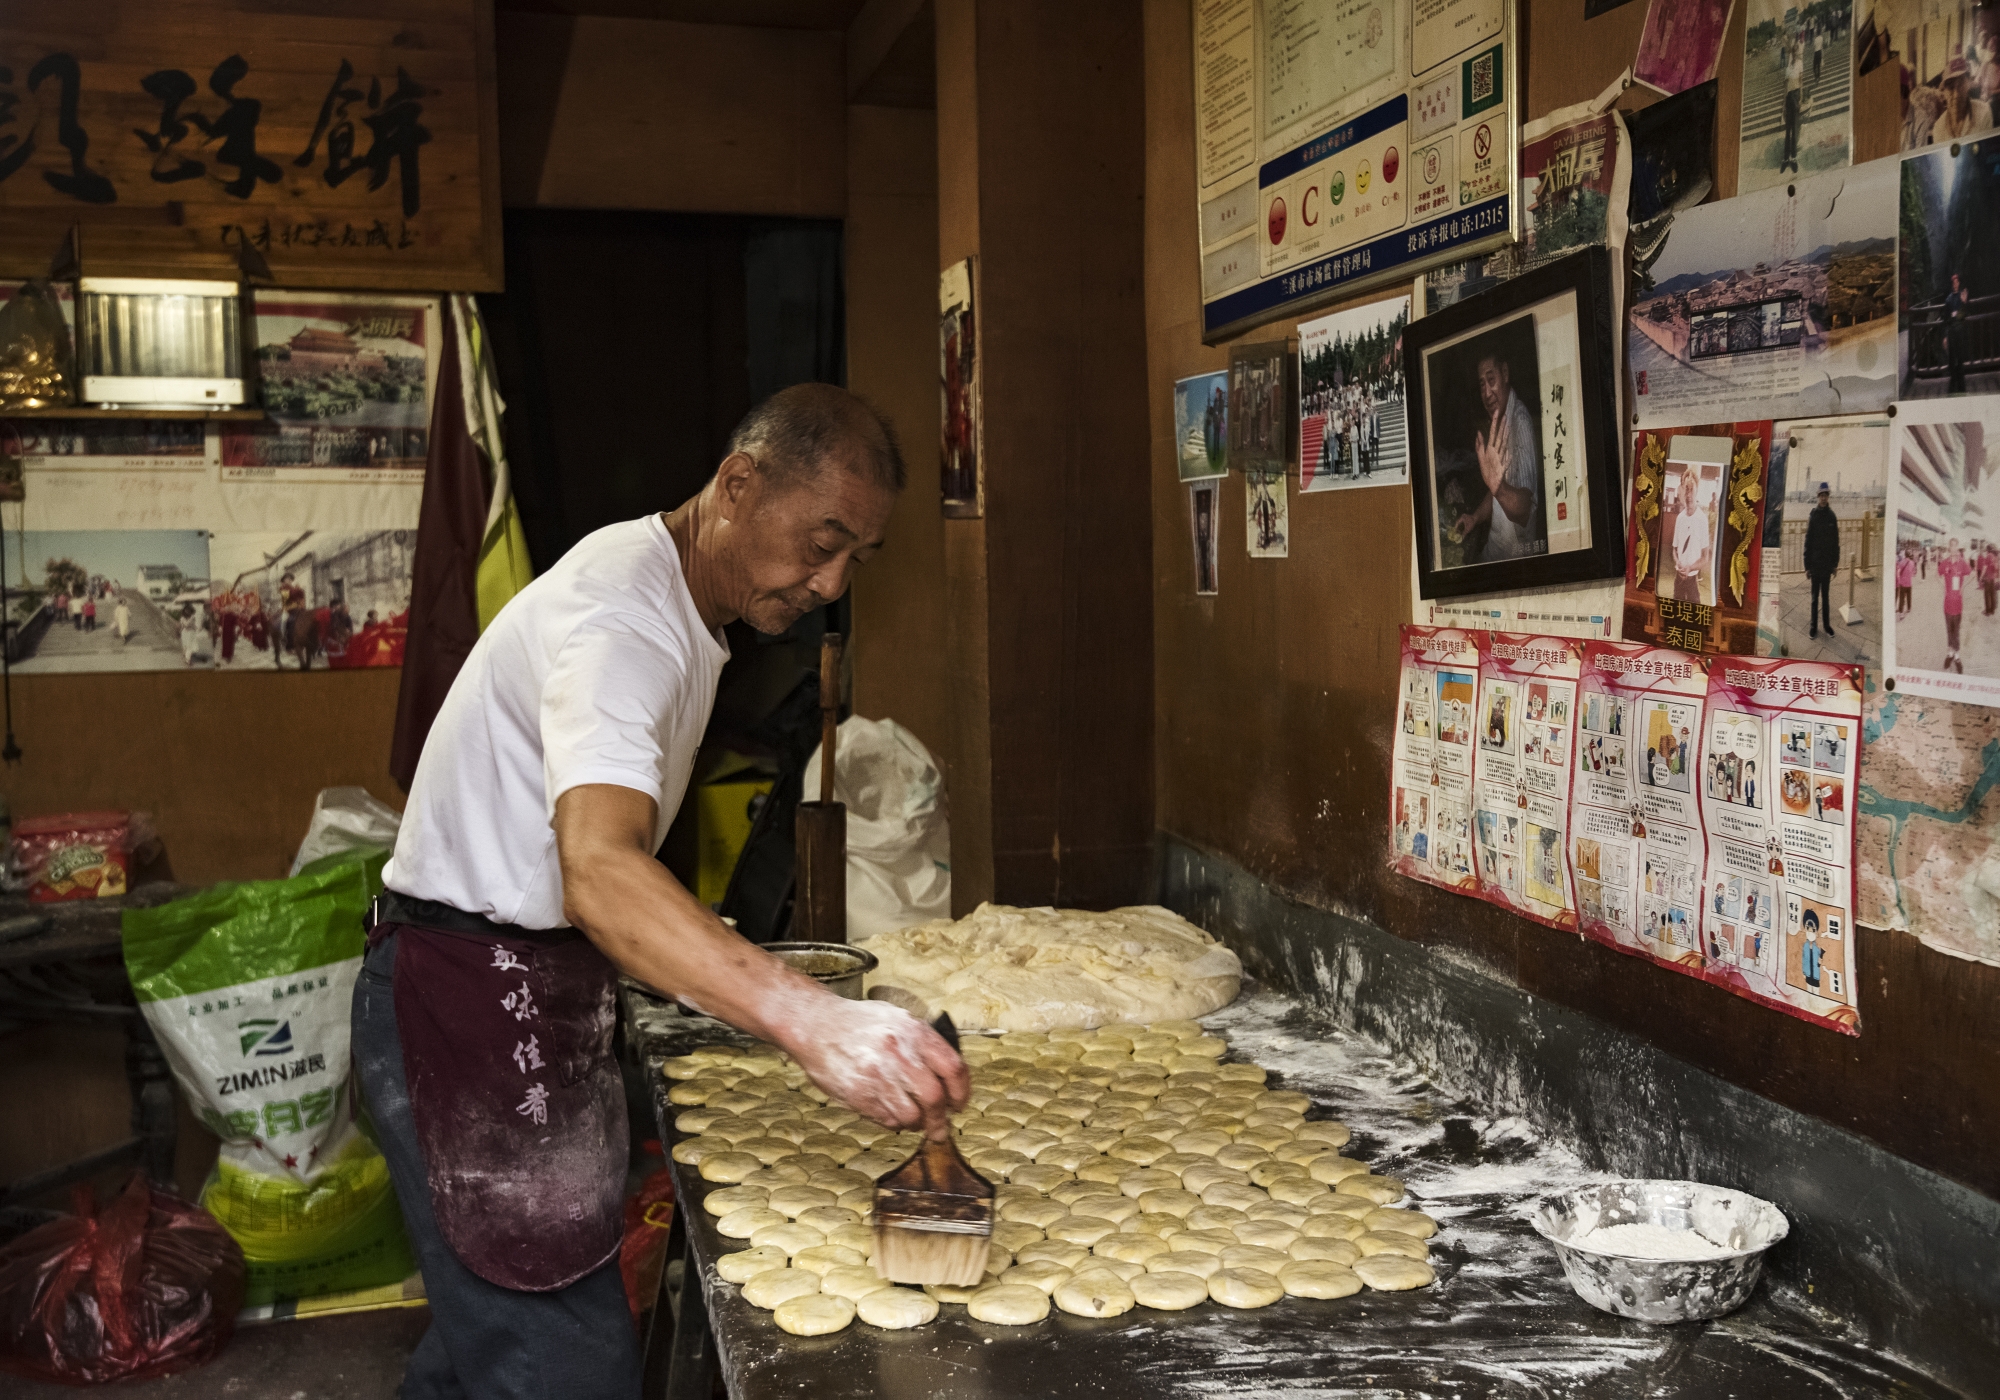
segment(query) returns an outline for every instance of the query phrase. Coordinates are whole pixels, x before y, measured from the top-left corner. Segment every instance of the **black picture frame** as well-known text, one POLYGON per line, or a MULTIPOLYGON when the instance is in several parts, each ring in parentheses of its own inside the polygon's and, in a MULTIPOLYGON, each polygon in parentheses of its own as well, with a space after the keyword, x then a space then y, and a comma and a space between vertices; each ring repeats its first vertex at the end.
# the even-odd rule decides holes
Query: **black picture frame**
POLYGON ((1608 251, 1602 246, 1581 250, 1412 323, 1404 335, 1410 467, 1420 597, 1434 599, 1623 578, 1625 546, 1621 429, 1616 415, 1618 346, 1612 312, 1612 269, 1608 251), (1485 422, 1501 421, 1511 443, 1517 434, 1533 436, 1538 472, 1526 525, 1509 515, 1499 527, 1484 503, 1496 500, 1481 476, 1476 445, 1487 440, 1479 425, 1490 383, 1500 407, 1485 422), (1553 387, 1542 373, 1536 318, 1543 325, 1574 327, 1574 364, 1552 368, 1553 387), (1511 367, 1525 358, 1535 379, 1539 414, 1530 414, 1511 367), (1462 545, 1468 553, 1519 550, 1495 557, 1451 557, 1462 545), (1551 548, 1554 538, 1584 536, 1574 547, 1551 548), (1511 531, 1505 543, 1492 540, 1495 527, 1511 531), (1572 390, 1577 401, 1574 414, 1563 413, 1572 390), (1576 506, 1574 520, 1560 503, 1576 506))

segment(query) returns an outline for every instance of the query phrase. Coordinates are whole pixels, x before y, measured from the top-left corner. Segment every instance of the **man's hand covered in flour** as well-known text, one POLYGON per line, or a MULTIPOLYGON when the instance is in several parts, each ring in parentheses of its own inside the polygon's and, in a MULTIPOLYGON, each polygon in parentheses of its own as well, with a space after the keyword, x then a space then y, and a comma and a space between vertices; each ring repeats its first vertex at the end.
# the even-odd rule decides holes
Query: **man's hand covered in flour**
POLYGON ((902 1130, 921 1128, 927 1137, 940 1140, 950 1135, 949 1114, 963 1108, 969 1093, 969 1073, 963 1060, 934 1029, 900 1008, 881 1001, 855 1001, 824 994, 802 1006, 786 1048, 820 1088, 837 1101, 880 1124, 902 1130))

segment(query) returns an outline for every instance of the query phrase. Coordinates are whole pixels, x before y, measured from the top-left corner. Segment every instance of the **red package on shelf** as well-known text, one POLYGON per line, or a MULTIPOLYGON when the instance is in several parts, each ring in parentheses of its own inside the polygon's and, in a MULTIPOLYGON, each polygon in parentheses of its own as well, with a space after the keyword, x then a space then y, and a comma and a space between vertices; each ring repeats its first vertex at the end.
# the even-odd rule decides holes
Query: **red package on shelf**
POLYGON ((17 867, 29 883, 28 892, 31 902, 58 902, 124 895, 128 890, 132 849, 141 842, 135 828, 144 823, 128 811, 93 811, 23 819, 14 826, 13 852, 17 867))

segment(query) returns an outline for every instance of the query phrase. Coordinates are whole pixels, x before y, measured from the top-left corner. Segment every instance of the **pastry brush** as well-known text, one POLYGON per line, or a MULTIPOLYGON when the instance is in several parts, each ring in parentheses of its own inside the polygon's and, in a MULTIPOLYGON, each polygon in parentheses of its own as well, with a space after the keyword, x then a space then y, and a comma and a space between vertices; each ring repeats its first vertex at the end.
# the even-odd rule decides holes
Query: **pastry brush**
MULTIPOLYGON (((970 1287, 984 1277, 994 1219, 995 1188, 970 1167, 950 1138, 940 1141, 927 1140, 909 1160, 878 1180, 874 1208, 877 1273, 892 1283, 970 1287)), ((959 1038, 948 1014, 941 1014, 932 1024, 956 1052, 959 1038)))

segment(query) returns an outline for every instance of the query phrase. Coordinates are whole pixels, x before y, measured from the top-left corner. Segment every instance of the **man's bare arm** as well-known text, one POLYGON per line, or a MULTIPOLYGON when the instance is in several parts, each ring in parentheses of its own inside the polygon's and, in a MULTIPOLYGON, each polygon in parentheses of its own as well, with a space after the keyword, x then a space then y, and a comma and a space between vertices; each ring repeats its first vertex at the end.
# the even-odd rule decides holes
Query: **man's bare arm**
POLYGON ((573 788, 558 799, 554 821, 563 883, 565 916, 623 973, 787 1051, 829 1095, 885 1125, 948 1133, 948 1113, 963 1105, 970 1086, 964 1061, 931 1029, 886 1003, 843 1000, 743 939, 686 890, 651 854, 656 805, 646 794, 617 785, 593 784, 573 788))

